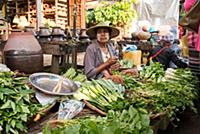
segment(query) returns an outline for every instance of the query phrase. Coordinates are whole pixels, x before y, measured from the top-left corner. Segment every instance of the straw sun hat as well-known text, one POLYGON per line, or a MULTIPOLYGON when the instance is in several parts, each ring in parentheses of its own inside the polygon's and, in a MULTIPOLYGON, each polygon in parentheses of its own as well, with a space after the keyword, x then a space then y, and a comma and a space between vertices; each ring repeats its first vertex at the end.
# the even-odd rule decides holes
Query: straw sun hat
POLYGON ((110 32, 110 38, 113 38, 119 35, 120 31, 116 28, 111 26, 110 27, 108 23, 101 23, 97 24, 97 25, 90 28, 89 28, 86 32, 89 37, 93 39, 96 38, 96 33, 97 29, 102 28, 108 28, 110 32))

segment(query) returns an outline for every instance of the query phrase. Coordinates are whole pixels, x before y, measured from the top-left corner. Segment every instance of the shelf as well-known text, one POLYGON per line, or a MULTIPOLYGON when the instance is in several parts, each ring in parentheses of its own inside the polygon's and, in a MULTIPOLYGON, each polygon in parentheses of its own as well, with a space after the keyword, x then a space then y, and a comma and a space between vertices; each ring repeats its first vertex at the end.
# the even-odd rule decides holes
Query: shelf
MULTIPOLYGON (((43 4, 48 4, 49 6, 49 8, 44 8, 43 6, 43 13, 42 11, 43 18, 45 18, 55 22, 57 26, 58 25, 62 27, 66 27, 64 26, 68 25, 68 6, 69 0, 42 0, 43 4), (53 10, 48 10, 51 9, 53 10)), ((17 10, 19 16, 22 15, 26 15, 27 17, 29 22, 35 23, 35 20, 37 16, 36 11, 36 0, 15 0, 17 1, 15 5, 15 3, 14 0, 7 0, 7 5, 9 5, 8 9, 7 7, 8 15, 12 17, 11 18, 15 16, 17 10)))
POLYGON ((69 19, 65 18, 58 18, 58 20, 63 20, 67 21, 69 19))
POLYGON ((67 9, 67 5, 62 4, 58 3, 57 2, 57 6, 66 7, 67 9))
POLYGON ((18 15, 27 15, 29 13, 25 12, 20 12, 22 13, 15 13, 18 15))
POLYGON ((55 16, 55 13, 45 13, 44 16, 55 16))
POLYGON ((69 2, 66 1, 58 0, 58 3, 67 4, 69 2))
POLYGON ((63 11, 67 12, 69 10, 62 8, 57 8, 57 11, 61 10, 59 11, 63 11))
POLYGON ((55 4, 55 0, 44 0, 43 3, 51 3, 55 4))
POLYGON ((58 14, 59 17, 62 17, 67 18, 67 14, 64 15, 58 14))

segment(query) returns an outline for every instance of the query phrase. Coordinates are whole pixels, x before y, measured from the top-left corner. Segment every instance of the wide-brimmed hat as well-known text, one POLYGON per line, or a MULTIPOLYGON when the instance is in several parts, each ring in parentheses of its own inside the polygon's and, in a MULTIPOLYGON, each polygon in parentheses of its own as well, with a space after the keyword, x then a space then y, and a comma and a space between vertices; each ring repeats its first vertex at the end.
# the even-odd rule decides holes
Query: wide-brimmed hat
POLYGON ((96 38, 96 33, 97 29, 102 28, 108 28, 110 32, 110 38, 113 38, 119 35, 120 31, 116 28, 111 26, 107 23, 101 23, 97 24, 97 25, 90 28, 86 31, 87 35, 91 38, 93 39, 96 38))

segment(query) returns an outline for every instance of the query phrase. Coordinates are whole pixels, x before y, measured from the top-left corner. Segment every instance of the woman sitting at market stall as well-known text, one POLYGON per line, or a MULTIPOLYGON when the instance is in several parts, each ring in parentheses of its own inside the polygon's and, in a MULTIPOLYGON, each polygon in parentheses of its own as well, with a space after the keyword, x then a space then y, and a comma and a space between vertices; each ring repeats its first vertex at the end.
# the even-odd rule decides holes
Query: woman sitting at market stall
POLYGON ((91 39, 94 39, 91 44, 87 47, 84 59, 84 70, 86 75, 88 79, 92 79, 103 78, 111 79, 116 82, 122 84, 123 84, 123 79, 119 76, 115 75, 111 75, 110 71, 110 67, 115 64, 117 63, 118 57, 117 52, 114 48, 110 41, 110 39, 115 37, 119 35, 119 31, 118 29, 108 25, 109 24, 101 23, 88 29, 87 32, 86 32, 91 39))
POLYGON ((180 59, 173 49, 172 49, 171 45, 174 40, 173 35, 169 34, 168 34, 164 36, 162 36, 162 38, 159 42, 157 46, 154 48, 153 49, 150 53, 149 58, 148 56, 149 61, 152 60, 154 62, 158 62, 163 65, 165 70, 170 67, 170 62, 173 62, 177 67, 182 68, 186 68, 188 65, 180 59))

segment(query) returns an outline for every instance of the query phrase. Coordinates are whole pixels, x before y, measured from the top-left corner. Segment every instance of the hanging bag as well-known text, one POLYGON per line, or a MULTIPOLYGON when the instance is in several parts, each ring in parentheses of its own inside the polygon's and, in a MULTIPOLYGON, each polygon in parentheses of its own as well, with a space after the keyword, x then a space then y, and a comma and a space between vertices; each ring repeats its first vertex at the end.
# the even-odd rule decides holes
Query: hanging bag
POLYGON ((200 0, 197 0, 196 2, 190 10, 180 19, 179 24, 180 25, 193 31, 197 33, 198 33, 198 30, 200 22, 200 0))

